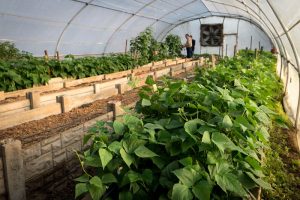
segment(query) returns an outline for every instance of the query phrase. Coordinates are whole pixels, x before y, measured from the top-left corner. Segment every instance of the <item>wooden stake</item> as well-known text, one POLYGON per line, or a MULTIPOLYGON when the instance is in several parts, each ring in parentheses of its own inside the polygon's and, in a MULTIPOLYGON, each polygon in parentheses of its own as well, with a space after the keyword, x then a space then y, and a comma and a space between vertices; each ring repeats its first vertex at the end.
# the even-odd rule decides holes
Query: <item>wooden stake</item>
POLYGON ((56 59, 59 60, 60 60, 60 56, 58 51, 56 51, 56 59))
POLYGON ((125 48, 125 54, 127 54, 127 53, 128 39, 127 41, 126 39, 125 48))

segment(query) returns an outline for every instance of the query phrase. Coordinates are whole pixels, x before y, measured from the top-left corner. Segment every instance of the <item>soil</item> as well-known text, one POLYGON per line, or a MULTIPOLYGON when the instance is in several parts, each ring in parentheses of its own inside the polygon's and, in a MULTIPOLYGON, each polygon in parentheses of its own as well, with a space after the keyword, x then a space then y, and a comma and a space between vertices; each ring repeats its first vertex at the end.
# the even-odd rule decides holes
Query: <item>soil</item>
POLYGON ((42 140, 51 136, 52 135, 74 127, 79 125, 87 121, 97 117, 103 114, 107 113, 107 103, 112 100, 117 100, 122 102, 122 105, 128 105, 138 100, 138 94, 139 88, 137 88, 121 95, 117 95, 106 99, 96 101, 92 103, 81 106, 82 107, 72 109, 70 112, 64 113, 57 115, 50 116, 46 118, 25 123, 9 128, 0 131, 0 140, 7 138, 12 138, 17 139, 21 141, 23 146, 26 146, 35 142, 42 140))

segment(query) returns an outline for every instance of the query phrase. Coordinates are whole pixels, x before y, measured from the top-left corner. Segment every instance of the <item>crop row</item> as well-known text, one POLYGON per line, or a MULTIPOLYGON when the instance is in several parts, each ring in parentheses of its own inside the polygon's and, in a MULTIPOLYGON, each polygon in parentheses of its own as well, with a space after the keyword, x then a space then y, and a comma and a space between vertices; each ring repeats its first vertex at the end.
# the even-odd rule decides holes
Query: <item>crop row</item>
POLYGON ((182 200, 197 199, 244 199, 255 198, 251 192, 258 188, 271 189, 271 185, 264 181, 262 166, 264 155, 264 150, 269 147, 269 130, 272 125, 286 126, 283 117, 275 112, 282 93, 282 86, 275 72, 275 65, 276 59, 270 54, 262 52, 256 59, 253 52, 241 51, 235 58, 222 60, 215 69, 201 69, 193 82, 189 83, 179 80, 164 80, 163 84, 159 86, 149 77, 147 81, 148 86, 143 88, 140 92, 140 100, 136 106, 136 113, 125 115, 122 119, 109 123, 99 122, 84 139, 84 143, 91 141, 91 147, 82 154, 78 155, 84 172, 82 176, 76 179, 76 198, 88 192, 93 200, 104 199, 178 199, 182 200))

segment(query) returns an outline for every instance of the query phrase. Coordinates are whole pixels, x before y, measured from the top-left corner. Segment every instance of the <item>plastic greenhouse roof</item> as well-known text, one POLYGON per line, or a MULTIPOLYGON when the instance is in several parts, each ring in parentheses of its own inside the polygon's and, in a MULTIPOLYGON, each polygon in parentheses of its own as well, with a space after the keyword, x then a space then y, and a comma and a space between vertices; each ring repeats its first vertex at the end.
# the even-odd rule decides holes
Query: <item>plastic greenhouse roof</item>
POLYGON ((197 19, 213 16, 219 16, 231 18, 245 19, 264 30, 280 51, 281 55, 287 58, 294 66, 299 67, 300 38, 300 11, 299 0, 290 0, 285 2, 278 0, 25 0, 0 0, 0 40, 6 40, 13 41, 20 49, 24 49, 37 55, 42 55, 46 48, 50 54, 58 51, 62 54, 98 54, 124 51, 125 46, 125 42, 135 36, 149 26, 153 27, 155 35, 158 39, 162 40, 168 32, 182 23, 197 19))

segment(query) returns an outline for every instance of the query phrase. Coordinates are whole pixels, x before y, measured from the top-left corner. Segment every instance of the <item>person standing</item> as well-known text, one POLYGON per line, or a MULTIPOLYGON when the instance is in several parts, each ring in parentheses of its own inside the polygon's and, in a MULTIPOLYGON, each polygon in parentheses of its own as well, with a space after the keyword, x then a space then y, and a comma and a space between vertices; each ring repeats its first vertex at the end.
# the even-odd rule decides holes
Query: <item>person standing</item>
POLYGON ((184 48, 185 46, 187 53, 187 58, 191 58, 192 56, 192 37, 188 34, 185 35, 186 41, 185 45, 181 46, 184 48))

